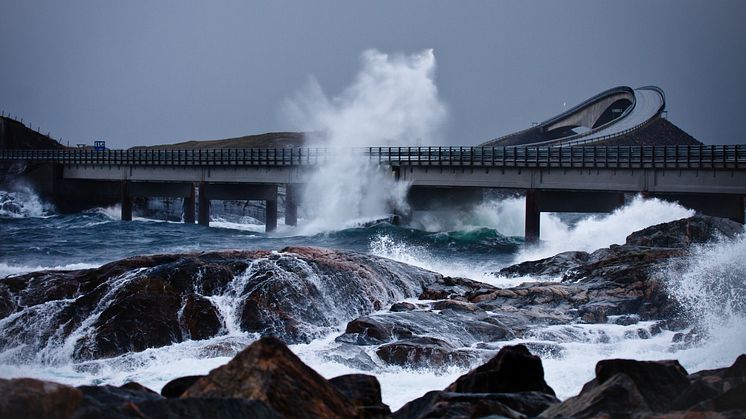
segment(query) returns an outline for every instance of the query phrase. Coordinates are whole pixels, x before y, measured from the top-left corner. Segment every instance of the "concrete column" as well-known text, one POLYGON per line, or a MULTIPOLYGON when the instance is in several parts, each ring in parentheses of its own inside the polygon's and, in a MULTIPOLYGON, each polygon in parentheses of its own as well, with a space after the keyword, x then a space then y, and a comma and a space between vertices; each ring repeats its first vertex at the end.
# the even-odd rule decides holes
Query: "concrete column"
POLYGON ((189 195, 183 198, 183 215, 184 223, 191 224, 195 224, 195 213, 196 199, 194 185, 193 183, 190 188, 189 195))
POLYGON ((273 200, 266 200, 265 211, 265 220, 266 218, 265 227, 265 231, 268 233, 276 230, 277 226, 277 214, 278 210, 277 199, 273 200))
POLYGON ((298 191, 296 185, 286 184, 285 209, 285 224, 294 226, 297 225, 298 191))
POLYGON ((535 243, 539 241, 540 231, 540 213, 536 197, 536 190, 532 189, 527 189, 526 194, 525 221, 525 243, 535 243))
POLYGON ((120 185, 121 197, 121 220, 126 221, 132 221, 132 198, 129 192, 129 181, 123 180, 120 185))
POLYGON ((207 195, 207 184, 204 182, 199 182, 199 194, 198 217, 198 221, 199 225, 209 226, 210 212, 210 201, 207 195))

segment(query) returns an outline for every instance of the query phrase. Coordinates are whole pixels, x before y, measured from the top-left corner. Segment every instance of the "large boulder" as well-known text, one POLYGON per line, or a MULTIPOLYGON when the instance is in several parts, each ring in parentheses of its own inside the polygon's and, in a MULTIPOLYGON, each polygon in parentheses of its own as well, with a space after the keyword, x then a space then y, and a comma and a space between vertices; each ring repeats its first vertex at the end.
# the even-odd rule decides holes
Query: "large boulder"
POLYGON ((212 371, 205 377, 198 380, 182 394, 181 398, 238 398, 262 401, 285 417, 351 417, 357 414, 357 408, 353 402, 291 352, 283 342, 276 338, 266 337, 255 342, 236 356, 227 364, 212 371))
POLYGON ((446 388, 446 391, 461 393, 491 393, 542 392, 554 396, 556 392, 544 381, 544 372, 540 357, 533 355, 524 345, 504 346, 491 360, 460 377, 446 388))
POLYGON ((427 393, 422 397, 408 403, 393 414, 394 418, 408 419, 413 418, 470 417, 502 417, 514 419, 524 419, 528 417, 534 417, 543 411, 559 402, 555 397, 541 392, 501 393, 458 393, 443 391, 432 391, 427 393))
POLYGON ((0 379, 0 417, 21 419, 28 418, 69 418, 75 412, 83 398, 83 393, 78 389, 68 386, 51 382, 25 378, 10 380, 0 379))
POLYGON ((632 417, 633 413, 650 412, 650 408, 636 386, 634 381, 629 377, 623 374, 618 374, 611 377, 600 385, 591 386, 582 392, 578 396, 572 397, 559 404, 550 407, 541 413, 540 418, 576 418, 580 419, 602 417, 632 417))
MULTIPOLYGON (((135 257, 111 263, 95 269, 75 271, 44 271, 0 279, 0 319, 13 316, 0 327, 0 351, 22 346, 38 349, 63 347, 71 353, 49 353, 48 357, 91 359, 114 356, 188 340, 208 339, 237 327, 245 331, 277 336, 290 343, 305 342, 328 333, 332 327, 404 299, 419 296, 424 286, 440 278, 438 274, 386 259, 359 253, 314 248, 292 247, 279 252, 259 251, 232 251, 135 257), (213 303, 222 300, 221 307, 213 303)), ((38 351, 17 351, 19 363, 36 356, 38 351)))
POLYGON ((349 374, 332 378, 328 381, 357 406, 359 416, 364 417, 388 417, 391 413, 389 407, 385 404, 382 401, 380 384, 375 376, 360 374, 349 374))

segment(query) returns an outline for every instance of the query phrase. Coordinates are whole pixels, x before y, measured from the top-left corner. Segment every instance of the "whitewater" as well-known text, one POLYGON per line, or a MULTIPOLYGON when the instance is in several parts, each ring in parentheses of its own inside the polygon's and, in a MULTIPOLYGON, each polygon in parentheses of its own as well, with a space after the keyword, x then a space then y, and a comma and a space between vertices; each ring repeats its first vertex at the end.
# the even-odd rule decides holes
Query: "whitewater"
MULTIPOLYGON (((622 242, 629 233, 644 227, 689 216, 693 212, 676 204, 636 197, 612 214, 563 216, 542 213, 542 242, 537 247, 525 246, 520 234, 524 201, 520 197, 488 202, 441 219, 437 213, 422 215, 417 228, 393 226, 385 222, 304 236, 298 227, 282 226, 274 234, 264 234, 259 224, 245 223, 246 217, 217 213, 210 228, 137 216, 133 222, 119 221, 116 208, 98 209, 75 215, 60 215, 31 192, 0 192, 0 202, 6 202, 0 215, 0 277, 48 269, 89 269, 124 257, 146 254, 190 252, 223 249, 280 249, 289 245, 306 245, 358 251, 391 259, 452 276, 465 277, 505 288, 536 279, 498 277, 494 272, 513 263, 547 256, 568 250, 591 250, 622 242), (437 231, 449 227, 457 230, 437 231)), ((479 349, 491 354, 504 345, 520 343, 552 343, 562 350, 541 353, 547 381, 562 399, 578 393, 583 384, 592 378, 595 362, 604 358, 679 359, 689 371, 728 366, 746 347, 745 304, 743 291, 746 286, 746 238, 698 246, 684 266, 676 265, 659 272, 670 285, 670 292, 683 301, 707 329, 707 337, 697 345, 685 346, 673 342, 673 331, 640 337, 639 328, 653 328, 654 321, 625 326, 616 324, 577 324, 541 327, 522 339, 482 345, 479 349)), ((70 353, 54 347, 48 353, 19 362, 17 349, 0 353, 0 378, 29 376, 71 384, 121 384, 134 380, 157 391, 172 378, 206 372, 227 362, 232 356, 259 336, 241 331, 233 310, 239 299, 228 292, 212 300, 227 320, 228 333, 207 340, 191 340, 107 359, 74 362, 70 353)), ((375 374, 381 382, 384 400, 393 410, 428 391, 443 388, 467 370, 457 367, 436 370, 393 367, 377 361, 374 368, 357 369, 335 359, 335 353, 344 349, 333 339, 342 333, 349 318, 330 328, 322 338, 290 347, 302 360, 328 378, 353 372, 375 374)), ((371 360, 377 359, 373 348, 365 348, 371 360)))
MULTIPOLYGON (((275 232, 268 235, 253 213, 237 213, 212 206, 210 227, 180 223, 180 216, 167 210, 182 207, 176 202, 137 214, 132 222, 120 222, 120 207, 97 208, 76 214, 60 214, 26 187, 0 192, 0 278, 50 269, 65 270, 93 268, 123 258, 142 255, 185 253, 229 249, 278 251, 288 246, 314 246, 359 252, 398 261, 449 276, 467 278, 503 288, 539 280, 531 277, 509 278, 494 274, 505 266, 573 250, 590 251, 624 242, 628 234, 645 227, 690 216, 694 212, 675 203, 633 197, 611 214, 541 214, 541 243, 530 246, 523 242, 525 202, 520 195, 507 195, 458 211, 411 211, 406 202, 407 184, 397 182, 383 170, 349 153, 348 158, 339 158, 317 168, 306 180, 297 227, 280 224, 275 232), (405 225, 395 226, 386 221, 392 212, 412 215, 405 225)), ((477 342, 464 349, 488 358, 505 345, 529 343, 553 349, 540 352, 547 382, 562 400, 577 393, 594 375, 595 362, 604 358, 677 359, 690 371, 729 366, 746 348, 746 235, 695 247, 684 263, 668 265, 655 273, 697 322, 702 340, 689 346, 674 342, 674 332, 646 333, 656 327, 655 322, 631 324, 573 324, 537 327, 520 339, 488 343, 477 342)), ((310 134, 309 145, 343 149, 367 146, 442 144, 441 129, 448 121, 448 108, 439 97, 435 82, 435 59, 432 49, 409 55, 384 53, 370 49, 360 56, 361 69, 349 86, 335 95, 328 95, 314 78, 284 105, 285 127, 310 134)), ((86 319, 80 329, 64 342, 50 341, 37 351, 7 335, 8 318, 0 320, 0 338, 13 343, 0 352, 0 378, 31 377, 71 384, 121 384, 134 380, 158 392, 169 380, 186 375, 204 374, 225 363, 259 336, 242 331, 236 314, 238 283, 210 299, 225 322, 224 334, 204 340, 189 340, 106 359, 75 361, 71 352, 76 341, 85 337, 93 318, 86 319)), ((335 340, 352 318, 339 309, 338 324, 321 329, 318 337, 307 343, 289 346, 302 360, 327 378, 349 373, 374 374, 381 383, 383 400, 393 410, 431 390, 444 388, 467 370, 468 366, 439 369, 394 367, 381 362, 372 346, 363 347, 365 361, 356 366, 339 360, 346 347, 335 340)), ((37 308, 40 321, 57 309, 51 305, 37 308)), ((130 277, 115 278, 112 286, 122 286, 130 277)), ((35 331, 22 332, 31 339, 35 331)))

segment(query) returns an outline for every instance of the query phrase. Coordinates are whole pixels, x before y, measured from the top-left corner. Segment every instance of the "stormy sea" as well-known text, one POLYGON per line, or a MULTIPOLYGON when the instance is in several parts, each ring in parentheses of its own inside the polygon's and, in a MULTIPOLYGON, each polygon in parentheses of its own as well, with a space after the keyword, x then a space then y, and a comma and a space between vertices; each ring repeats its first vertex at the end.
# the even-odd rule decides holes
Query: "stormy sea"
POLYGON ((354 372, 375 375, 381 383, 383 401, 394 410, 429 391, 442 388, 495 354, 503 346, 524 343, 542 358, 546 380, 561 400, 576 394, 594 375, 596 361, 609 358, 648 360, 677 359, 689 372, 729 366, 746 348, 746 237, 742 232, 693 244, 685 253, 655 265, 652 274, 678 303, 677 318, 697 319, 677 324, 667 315, 630 307, 627 314, 554 304, 551 298, 531 300, 530 305, 501 311, 499 304, 485 304, 501 290, 536 290, 572 282, 572 271, 506 267, 571 251, 592 252, 622 243, 636 230, 693 216, 693 212, 674 203, 629 196, 625 205, 611 214, 542 214, 541 243, 529 247, 522 238, 524 202, 520 195, 495 198, 457 212, 417 212, 405 225, 392 225, 385 219, 351 220, 336 228, 307 230, 301 217, 297 227, 283 225, 268 235, 260 221, 230 208, 213 207, 211 227, 182 224, 173 209, 156 202, 129 222, 119 221, 119 207, 98 208, 75 214, 61 214, 27 188, 0 192, 0 278, 4 278, 0 325, 0 378, 31 377, 74 385, 139 383, 156 391, 176 377, 209 373, 263 335, 272 334, 284 339, 301 360, 327 378, 354 372), (133 316, 148 316, 147 309, 117 301, 140 278, 166 278, 173 282, 176 270, 186 283, 175 306, 176 325, 161 325, 172 334, 135 345, 120 336, 139 332, 116 329, 121 313, 110 314, 115 306, 133 316), (82 276, 101 267, 115 271, 92 291, 61 292, 67 285, 56 270, 82 276), (421 345, 438 350, 402 360, 396 351, 381 350, 389 342, 411 337, 434 339, 421 345), (184 311, 191 300, 206 302, 215 313, 216 327, 192 326, 184 311), (32 282, 50 281, 45 298, 25 296, 12 278, 23 278, 32 282), (469 297, 447 305, 440 293, 454 280, 469 297), (247 301, 284 312, 269 323, 265 314, 246 314, 247 301), (359 327, 371 324, 409 330, 382 337, 359 327), (259 276, 274 288, 261 295, 249 289, 259 276), (181 255, 193 255, 186 259, 142 260, 143 255, 181 255), (215 276, 216 258, 231 267, 215 276), (223 278, 221 284, 209 285, 209 275, 223 278), (119 266, 109 264, 126 258, 130 261, 119 266), (344 269, 357 270, 345 277, 344 269), (295 280, 306 284, 297 290, 295 280))

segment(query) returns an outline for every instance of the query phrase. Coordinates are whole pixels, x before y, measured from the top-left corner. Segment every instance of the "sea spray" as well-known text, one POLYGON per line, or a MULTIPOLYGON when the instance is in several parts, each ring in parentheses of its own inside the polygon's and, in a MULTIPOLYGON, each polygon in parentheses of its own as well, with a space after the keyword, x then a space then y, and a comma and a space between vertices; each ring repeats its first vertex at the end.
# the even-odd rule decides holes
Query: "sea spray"
POLYGON ((52 215, 54 211, 54 207, 50 204, 44 201, 30 188, 24 186, 20 186, 11 191, 0 190, 0 218, 44 217, 52 215))
POLYGON ((632 199, 629 203, 609 214, 591 216, 583 219, 571 226, 561 221, 556 215, 543 213, 541 220, 541 242, 539 246, 525 248, 516 256, 516 262, 535 260, 552 256, 565 251, 585 251, 589 252, 615 244, 623 244, 627 236, 633 232, 653 225, 688 217, 694 215, 694 211, 687 209, 676 203, 655 199, 646 199, 638 195, 632 199))
POLYGON ((329 99, 315 80, 311 80, 305 89, 285 104, 286 116, 297 129, 315 133, 309 135, 311 144, 327 147, 330 154, 307 179, 301 206, 306 221, 301 228, 304 234, 350 228, 355 221, 382 218, 394 211, 405 211, 407 184, 396 181, 390 173, 378 165, 377 159, 368 159, 361 148, 372 146, 403 146, 437 142, 437 135, 446 117, 445 106, 440 102, 434 81, 435 59, 432 49, 410 55, 391 55, 368 49, 361 55, 362 68, 352 84, 337 96, 329 99))

